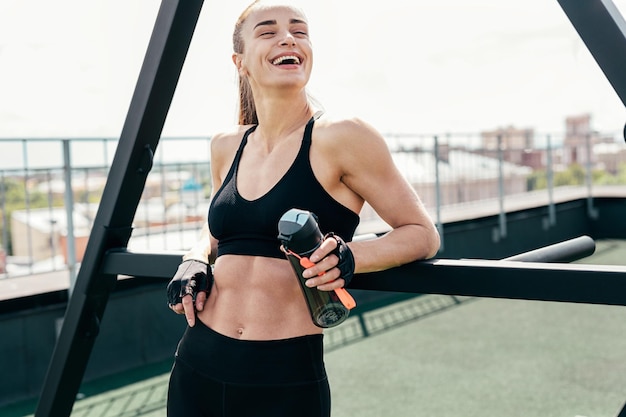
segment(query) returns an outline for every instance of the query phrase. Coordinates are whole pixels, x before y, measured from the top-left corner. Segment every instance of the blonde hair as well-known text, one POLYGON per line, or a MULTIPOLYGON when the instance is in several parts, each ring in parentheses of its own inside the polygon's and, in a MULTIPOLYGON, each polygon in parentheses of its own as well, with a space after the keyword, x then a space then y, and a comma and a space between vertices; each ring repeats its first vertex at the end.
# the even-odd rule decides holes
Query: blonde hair
MULTIPOLYGON (((246 77, 239 76, 239 112, 238 123, 241 125, 258 124, 258 120, 255 103, 250 85, 246 77)), ((244 49, 244 45, 242 33, 242 27, 253 10, 261 1, 256 0, 246 8, 239 17, 235 25, 232 38, 233 46, 233 51, 236 53, 243 53, 244 49)))

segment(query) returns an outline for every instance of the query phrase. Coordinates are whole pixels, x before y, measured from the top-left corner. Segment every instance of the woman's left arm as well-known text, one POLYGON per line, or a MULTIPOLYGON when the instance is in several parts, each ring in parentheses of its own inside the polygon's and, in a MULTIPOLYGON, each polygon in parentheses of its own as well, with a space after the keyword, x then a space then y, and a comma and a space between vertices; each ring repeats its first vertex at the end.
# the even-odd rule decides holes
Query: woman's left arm
MULTIPOLYGON (((440 238, 436 227, 417 194, 399 171, 393 161, 388 147, 383 137, 371 126, 357 119, 339 122, 333 129, 333 140, 328 142, 333 149, 329 155, 327 148, 325 153, 339 169, 342 184, 369 204, 384 221, 391 227, 390 231, 375 239, 347 243, 355 258, 355 273, 363 273, 387 269, 417 260, 430 258, 436 255, 440 245, 440 238)), ((337 282, 328 281, 334 273, 329 276, 316 278, 309 284, 316 284, 320 290, 330 290, 337 286, 337 282)), ((312 255, 311 260, 317 262, 326 255, 327 251, 334 249, 334 243, 324 243, 320 251, 312 255)), ((307 275, 314 276, 328 265, 325 261, 321 261, 319 271, 313 268, 307 275)))
POLYGON ((394 163, 384 138, 372 127, 358 120, 350 121, 349 136, 344 139, 345 152, 349 154, 342 164, 344 171, 341 182, 363 198, 391 228, 389 232, 377 239, 351 243, 349 245, 353 252, 356 265, 355 272, 369 272, 397 266, 416 260, 430 258, 436 255, 440 244, 439 234, 436 227, 417 194, 398 169, 394 163))

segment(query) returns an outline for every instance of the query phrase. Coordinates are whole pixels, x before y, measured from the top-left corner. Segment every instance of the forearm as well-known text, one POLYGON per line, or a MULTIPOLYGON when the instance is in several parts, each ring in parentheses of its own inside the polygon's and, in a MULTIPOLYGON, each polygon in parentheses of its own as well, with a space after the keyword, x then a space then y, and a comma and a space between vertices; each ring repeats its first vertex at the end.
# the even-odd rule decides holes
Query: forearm
POLYGON ((194 245, 183 257, 183 261, 187 260, 192 259, 204 262, 210 263, 211 259, 211 255, 213 254, 212 247, 212 239, 208 228, 208 224, 206 222, 202 229, 200 237, 198 241, 194 245))
POLYGON ((363 273, 384 270, 418 260, 431 258, 436 255, 440 245, 439 235, 434 225, 422 225, 413 224, 397 227, 379 238, 348 243, 355 257, 355 273, 363 273))

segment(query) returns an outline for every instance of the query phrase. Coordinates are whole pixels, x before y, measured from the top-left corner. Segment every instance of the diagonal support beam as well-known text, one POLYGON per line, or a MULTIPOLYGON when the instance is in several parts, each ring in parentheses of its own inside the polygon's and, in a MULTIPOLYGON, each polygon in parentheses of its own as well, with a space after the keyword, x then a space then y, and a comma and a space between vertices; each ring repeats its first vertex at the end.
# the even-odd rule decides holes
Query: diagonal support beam
POLYGON ((114 158, 78 276, 65 315, 61 332, 53 353, 35 415, 39 417, 56 417, 69 416, 94 344, 110 293, 114 287, 118 276, 101 271, 101 264, 106 252, 112 248, 126 247, 132 231, 132 223, 162 130, 199 16, 203 0, 163 0, 161 4, 114 158))
POLYGON ((558 0, 560 5, 616 92, 624 105, 626 105, 626 22, 614 4, 611 0, 558 0))
MULTIPOLYGON (((616 92, 624 105, 626 105, 626 22, 624 18, 611 0, 558 0, 560 5, 616 92)), ((625 404, 617 417, 626 417, 626 406, 625 404)), ((626 124, 623 130, 623 137, 626 141, 626 124)))

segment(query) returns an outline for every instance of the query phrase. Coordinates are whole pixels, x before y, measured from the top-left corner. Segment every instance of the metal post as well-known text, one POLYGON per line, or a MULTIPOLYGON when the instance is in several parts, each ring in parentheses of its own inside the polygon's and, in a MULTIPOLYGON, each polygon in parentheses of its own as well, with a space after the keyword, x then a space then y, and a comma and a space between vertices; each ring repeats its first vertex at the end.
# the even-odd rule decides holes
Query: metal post
POLYGON ((441 191, 440 174, 439 165, 440 161, 438 136, 434 135, 434 145, 435 167, 435 186, 436 208, 436 226, 439 232, 440 238, 440 247, 439 252, 444 252, 444 240, 443 225, 441 217, 441 191))
POLYGON ((161 221, 163 225, 161 228, 163 242, 162 243, 164 248, 168 248, 167 239, 168 241, 167 218, 167 196, 166 175, 164 159, 163 152, 159 154, 160 160, 159 166, 161 179, 160 185, 161 189, 161 195, 162 205, 164 209, 162 215, 161 221))
POLYGON ((586 173, 585 178, 587 189, 587 210, 588 216, 592 219, 596 219, 598 215, 597 209, 594 208, 593 200, 592 183, 592 174, 593 166, 592 159, 593 155, 591 143, 591 134, 589 131, 585 136, 585 144, 587 156, 586 160, 585 169, 586 173))
POLYGON ((552 226, 556 225, 556 210, 553 193, 554 191, 554 173, 553 169, 552 148, 552 143, 551 136, 549 133, 547 136, 547 169, 546 173, 547 177, 548 203, 549 225, 552 226))
POLYGON ((65 182, 64 201, 66 216, 67 231, 66 240, 67 262, 70 280, 69 295, 71 296, 73 290, 76 282, 76 266, 77 264, 73 216, 74 210, 74 203, 72 181, 71 164, 70 141, 67 139, 63 141, 64 180, 65 182))
POLYGON ((56 232, 57 230, 57 222, 54 216, 53 205, 53 194, 51 185, 52 183, 52 176, 50 170, 46 170, 46 180, 48 185, 47 194, 47 198, 49 221, 50 228, 49 231, 50 236, 49 240, 52 265, 52 270, 57 270, 56 265, 57 249, 56 238, 58 237, 56 232))
POLYGON ((31 202, 29 189, 28 185, 29 181, 29 169, 27 144, 27 140, 22 140, 22 148, 24 168, 24 178, 23 182, 24 186, 26 221, 26 235, 28 251, 28 260, 30 273, 33 273, 33 265, 34 261, 32 232, 30 204, 31 202))
POLYGON ((8 229, 9 221, 6 206, 6 179, 4 171, 0 171, 0 210, 2 213, 2 220, 4 225, 2 229, 2 240, 0 243, 0 248, 5 250, 5 255, 9 256, 7 255, 9 250, 8 245, 9 238, 8 233, 8 229))
POLYGON ((117 281, 117 275, 104 272, 101 267, 107 251, 116 248, 126 248, 132 229, 132 223, 147 176, 152 166, 153 158, 202 6, 203 0, 163 0, 156 21, 116 151, 75 286, 68 304, 61 331, 48 370, 35 415, 37 417, 60 417, 69 416, 94 344, 109 296, 117 281))
POLYGON ((497 135, 498 159, 498 184, 499 206, 499 238, 506 238, 507 234, 507 230, 506 215, 504 204, 505 191, 504 182, 504 171, 503 167, 504 163, 503 148, 502 139, 502 135, 497 135))

